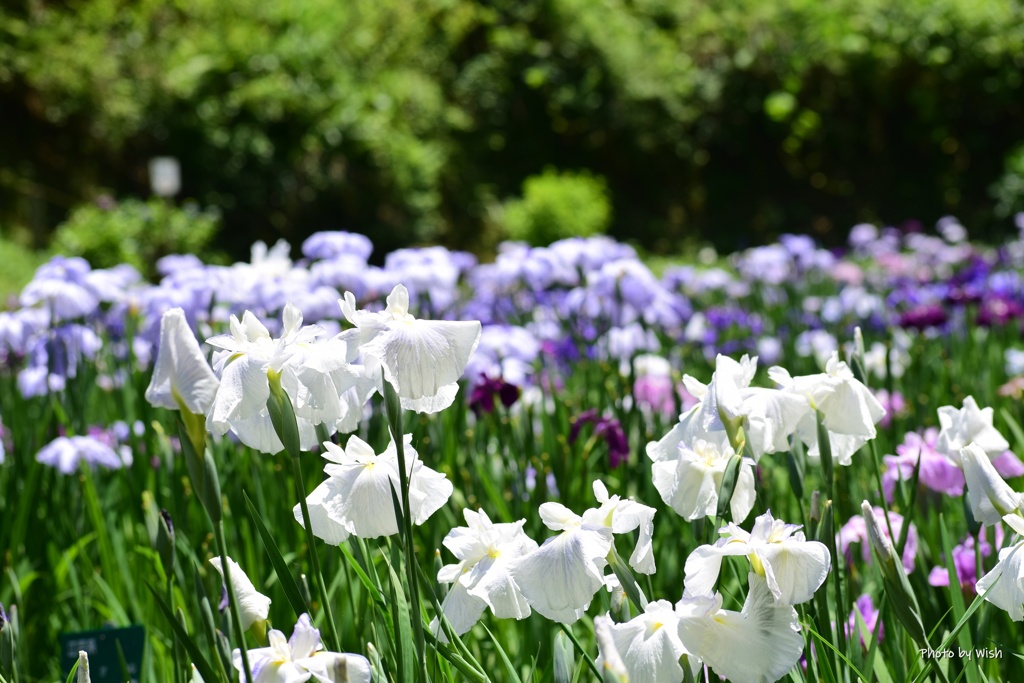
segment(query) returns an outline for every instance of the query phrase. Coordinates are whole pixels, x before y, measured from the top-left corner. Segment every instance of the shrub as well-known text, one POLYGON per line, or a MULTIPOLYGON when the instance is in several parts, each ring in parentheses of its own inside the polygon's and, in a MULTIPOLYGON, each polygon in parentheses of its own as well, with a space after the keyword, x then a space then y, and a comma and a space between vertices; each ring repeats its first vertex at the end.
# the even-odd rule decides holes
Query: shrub
POLYGON ((219 214, 212 210, 200 210, 195 204, 186 204, 182 208, 158 199, 147 200, 130 199, 119 203, 107 202, 94 203, 77 207, 56 232, 53 245, 55 252, 84 257, 95 267, 110 267, 123 263, 130 264, 146 275, 152 275, 155 262, 161 257, 173 253, 202 253, 215 235, 219 226, 219 214))
POLYGON ((523 183, 522 198, 509 201, 505 204, 503 220, 509 238, 540 246, 546 245, 563 238, 599 234, 605 231, 611 221, 611 206, 604 178, 587 173, 560 172, 548 167, 543 174, 529 177, 523 183))
POLYGON ((1003 218, 1024 210, 1024 143, 1011 151, 1006 157, 1004 174, 993 185, 990 191, 996 201, 995 214, 1003 218))

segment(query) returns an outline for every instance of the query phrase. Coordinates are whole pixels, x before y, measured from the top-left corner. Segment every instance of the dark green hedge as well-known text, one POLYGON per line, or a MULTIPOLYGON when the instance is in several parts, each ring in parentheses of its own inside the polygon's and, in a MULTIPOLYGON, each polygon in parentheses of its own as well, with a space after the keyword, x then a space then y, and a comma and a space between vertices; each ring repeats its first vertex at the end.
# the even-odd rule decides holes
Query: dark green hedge
POLYGON ((70 2, 4 2, 0 29, 0 224, 56 225, 71 205, 106 190, 118 196, 146 194, 146 159, 170 153, 183 161, 185 195, 223 210, 222 247, 280 235, 296 240, 317 229, 341 227, 370 233, 381 250, 426 238, 477 248, 497 238, 493 209, 520 192, 524 179, 549 167, 604 176, 613 203, 612 232, 666 251, 685 236, 703 236, 724 245, 761 240, 783 230, 816 231, 829 242, 858 220, 925 220, 953 212, 979 232, 1003 226, 991 193, 1012 147, 1024 141, 1024 23, 1019 3, 1008 0, 735 0, 728 2, 664 0, 314 0, 281 3, 264 0, 81 0, 70 2))

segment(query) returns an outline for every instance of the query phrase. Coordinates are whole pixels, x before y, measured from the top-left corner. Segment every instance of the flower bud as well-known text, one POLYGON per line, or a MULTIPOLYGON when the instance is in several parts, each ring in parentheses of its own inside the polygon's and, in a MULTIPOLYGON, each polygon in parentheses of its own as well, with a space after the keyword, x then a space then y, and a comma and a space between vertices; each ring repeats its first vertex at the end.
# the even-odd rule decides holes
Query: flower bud
POLYGON ((927 636, 920 614, 920 608, 901 562, 897 558, 895 551, 888 537, 883 530, 881 524, 869 502, 865 500, 862 504, 862 514, 866 524, 869 541, 878 563, 887 595, 898 619, 914 640, 923 647, 929 647, 927 636))
POLYGON ((218 474, 212 456, 204 449, 200 451, 196 450, 194 444, 187 434, 185 425, 179 422, 179 430, 180 442, 194 490, 214 525, 220 522, 222 518, 222 505, 218 474))
MULTIPOLYGON (((15 625, 8 616, 1 602, 0 605, 0 673, 9 678, 13 678, 14 668, 15 638, 15 625)), ((12 605, 12 614, 15 611, 12 605)))
POLYGON ((628 683, 629 679, 628 672, 620 654, 617 649, 611 631, 611 619, 606 616, 600 616, 594 619, 595 633, 598 643, 598 649, 600 654, 603 683, 628 683))
POLYGON ((79 651, 79 656, 76 679, 76 683, 91 683, 88 655, 85 651, 79 651))
POLYGON ((283 445, 286 452, 293 457, 298 457, 301 451, 299 429, 293 406, 288 395, 281 385, 280 373, 272 369, 267 372, 269 383, 270 394, 267 401, 267 407, 275 432, 283 445))
POLYGON ((160 558, 166 577, 169 579, 173 576, 175 556, 175 537, 173 524, 169 513, 165 509, 161 509, 158 521, 156 543, 156 549, 160 558))

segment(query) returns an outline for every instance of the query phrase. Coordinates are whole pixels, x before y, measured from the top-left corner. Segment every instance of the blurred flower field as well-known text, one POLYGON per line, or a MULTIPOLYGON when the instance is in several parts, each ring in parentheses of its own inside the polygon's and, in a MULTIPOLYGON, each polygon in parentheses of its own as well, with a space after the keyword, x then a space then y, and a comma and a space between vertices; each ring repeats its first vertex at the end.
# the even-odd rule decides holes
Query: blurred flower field
POLYGON ((158 283, 147 283, 131 265, 95 270, 82 259, 55 257, 39 268, 12 310, 0 312, 0 625, 0 676, 7 683, 66 679, 58 636, 106 627, 144 626, 142 661, 107 674, 91 666, 92 680, 193 681, 719 681, 1000 681, 1024 679, 1019 623, 1024 619, 1024 476, 1021 396, 1024 391, 1024 236, 996 246, 971 243, 962 224, 946 217, 931 234, 858 224, 843 249, 822 250, 809 237, 789 235, 706 265, 672 265, 656 276, 629 246, 604 237, 563 240, 543 248, 505 242, 492 264, 439 247, 396 250, 370 266, 373 244, 361 234, 318 232, 293 253, 288 244, 254 245, 250 262, 211 266, 192 253, 160 259, 158 283))

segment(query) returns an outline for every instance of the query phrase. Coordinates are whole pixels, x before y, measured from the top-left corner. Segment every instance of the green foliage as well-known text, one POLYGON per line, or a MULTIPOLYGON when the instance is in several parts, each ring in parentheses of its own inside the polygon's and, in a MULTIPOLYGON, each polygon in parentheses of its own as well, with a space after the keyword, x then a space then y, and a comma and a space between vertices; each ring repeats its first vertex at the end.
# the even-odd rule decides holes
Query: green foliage
MULTIPOLYGON (((225 210, 225 223, 241 250, 256 237, 284 236, 293 242, 324 226, 375 231, 379 250, 433 237, 473 247, 494 197, 512 196, 538 167, 585 168, 605 178, 616 203, 611 231, 667 253, 680 238, 700 233, 727 247, 730 230, 773 232, 813 227, 825 234, 864 219, 934 218, 952 212, 974 228, 994 225, 988 188, 1002 173, 1006 150, 1021 142, 1023 25, 1013 0, 880 0, 707 2, 542 0, 305 0, 299 3, 199 0, 185 3, 88 1, 73 3, 17 3, 0 13, 0 102, 7 124, 0 133, 0 172, 11 170, 22 187, 49 188, 46 201, 95 196, 98 189, 137 195, 147 158, 171 152, 181 159, 190 196, 225 210)), ((0 211, 30 223, 26 204, 0 199, 0 211)))
POLYGON ((125 262, 144 273, 151 273, 156 260, 163 256, 174 253, 203 253, 219 227, 219 217, 216 212, 199 210, 195 205, 186 205, 182 209, 160 199, 145 201, 131 199, 109 207, 95 204, 83 205, 74 210, 67 221, 55 233, 53 247, 59 253, 84 257, 94 268, 111 267, 125 262))
POLYGON ((10 296, 16 296, 23 286, 31 280, 35 270, 47 260, 47 254, 34 251, 14 241, 0 236, 0 261, 4 266, 0 271, 0 307, 7 303, 6 299, 10 296))
POLYGON ((560 239, 576 236, 584 237, 603 233, 610 223, 612 209, 604 179, 587 173, 558 172, 548 167, 542 175, 528 177, 523 183, 522 198, 507 202, 504 207, 503 222, 509 238, 530 243, 537 246, 544 246, 560 239))
POLYGON ((1002 217, 1007 217, 1017 212, 1024 211, 1024 143, 1013 150, 1007 155, 1004 173, 992 187, 991 192, 997 203, 995 210, 996 214, 1002 217))

